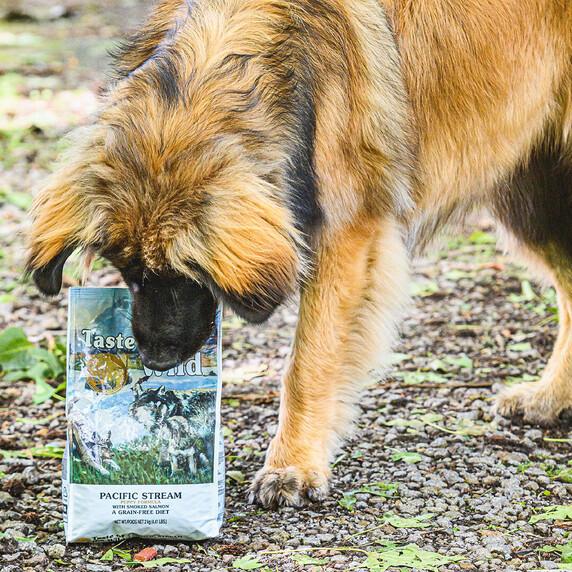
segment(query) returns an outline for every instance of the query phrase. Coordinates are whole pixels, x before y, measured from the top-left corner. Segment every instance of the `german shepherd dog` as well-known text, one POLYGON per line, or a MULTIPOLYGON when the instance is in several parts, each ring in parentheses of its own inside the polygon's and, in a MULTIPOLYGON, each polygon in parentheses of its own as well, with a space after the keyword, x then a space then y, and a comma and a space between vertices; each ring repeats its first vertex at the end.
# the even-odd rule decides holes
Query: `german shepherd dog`
POLYGON ((63 263, 75 248, 107 258, 119 269, 134 298, 133 329, 146 367, 164 371, 193 354, 205 340, 219 299, 251 323, 262 322, 299 287, 301 294, 298 327, 283 385, 279 428, 253 484, 252 493, 264 506, 297 505, 326 497, 330 473, 329 462, 354 413, 357 392, 364 375, 389 348, 407 300, 410 261, 444 225, 476 205, 490 209, 516 249, 554 282, 560 302, 560 334, 541 382, 519 384, 498 397, 500 414, 522 413, 531 422, 552 423, 572 401, 572 2, 565 0, 161 0, 146 23, 115 57, 115 76, 92 123, 77 132, 69 157, 37 195, 29 241, 28 267, 41 291, 53 295, 61 289, 63 263))

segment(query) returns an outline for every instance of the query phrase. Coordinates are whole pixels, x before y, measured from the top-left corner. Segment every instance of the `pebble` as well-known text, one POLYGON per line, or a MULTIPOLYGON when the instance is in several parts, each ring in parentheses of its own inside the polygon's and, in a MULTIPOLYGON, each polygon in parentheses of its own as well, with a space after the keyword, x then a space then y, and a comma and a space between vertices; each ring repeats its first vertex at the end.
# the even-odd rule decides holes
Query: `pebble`
POLYGON ((65 545, 59 544, 53 544, 51 545, 45 545, 44 548, 45 552, 52 558, 56 559, 60 559, 64 556, 66 549, 65 545))
POLYGON ((14 499, 9 493, 4 491, 0 491, 0 508, 5 508, 13 504, 14 503, 14 499))

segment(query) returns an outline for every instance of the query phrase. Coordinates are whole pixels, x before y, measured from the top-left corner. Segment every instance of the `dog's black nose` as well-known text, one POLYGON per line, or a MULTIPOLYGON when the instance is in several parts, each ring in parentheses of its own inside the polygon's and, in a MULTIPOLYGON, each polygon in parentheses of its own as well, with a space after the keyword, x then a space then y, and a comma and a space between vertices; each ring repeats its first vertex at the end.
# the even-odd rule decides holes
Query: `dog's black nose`
POLYGON ((140 350, 140 356, 144 366, 155 371, 166 371, 175 367, 181 363, 179 356, 174 356, 162 354, 156 355, 147 350, 140 350))

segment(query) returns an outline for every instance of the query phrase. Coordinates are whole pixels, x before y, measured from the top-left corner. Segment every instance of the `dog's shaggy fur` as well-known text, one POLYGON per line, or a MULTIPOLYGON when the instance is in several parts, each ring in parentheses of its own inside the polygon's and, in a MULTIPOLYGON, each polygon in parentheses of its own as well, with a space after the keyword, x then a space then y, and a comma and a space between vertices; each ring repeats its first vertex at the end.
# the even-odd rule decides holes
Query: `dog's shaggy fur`
POLYGON ((560 302, 560 332, 553 355, 540 382, 520 385, 500 395, 498 406, 502 413, 522 412, 533 422, 553 422, 563 409, 572 405, 572 4, 566 0, 236 0, 162 0, 141 30, 123 48, 116 61, 116 76, 93 123, 79 131, 67 162, 54 174, 37 197, 29 243, 29 266, 44 292, 59 291, 63 261, 76 246, 105 255, 124 272, 166 281, 182 278, 198 282, 252 321, 261 320, 301 285, 300 317, 291 359, 284 380, 279 428, 252 491, 265 504, 297 504, 326 495, 332 449, 348 425, 360 380, 391 343, 406 297, 410 256, 421 250, 444 224, 477 204, 490 208, 519 251, 554 280, 560 302))

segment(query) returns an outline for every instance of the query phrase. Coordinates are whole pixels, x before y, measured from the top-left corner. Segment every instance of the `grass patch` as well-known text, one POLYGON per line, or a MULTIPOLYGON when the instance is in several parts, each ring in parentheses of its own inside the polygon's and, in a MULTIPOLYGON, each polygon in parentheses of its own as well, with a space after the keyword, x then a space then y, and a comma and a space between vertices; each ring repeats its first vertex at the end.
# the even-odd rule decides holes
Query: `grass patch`
POLYGON ((213 472, 212 459, 210 466, 199 468, 196 473, 190 476, 181 470, 172 477, 170 475, 170 466, 165 466, 160 462, 161 454, 161 448, 159 440, 153 436, 146 436, 129 444, 113 449, 113 459, 118 466, 120 470, 111 470, 109 475, 103 475, 86 463, 76 457, 75 452, 72 457, 71 472, 71 482, 81 484, 114 485, 167 485, 211 483, 213 479, 213 472))

